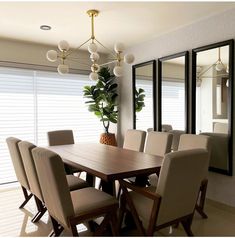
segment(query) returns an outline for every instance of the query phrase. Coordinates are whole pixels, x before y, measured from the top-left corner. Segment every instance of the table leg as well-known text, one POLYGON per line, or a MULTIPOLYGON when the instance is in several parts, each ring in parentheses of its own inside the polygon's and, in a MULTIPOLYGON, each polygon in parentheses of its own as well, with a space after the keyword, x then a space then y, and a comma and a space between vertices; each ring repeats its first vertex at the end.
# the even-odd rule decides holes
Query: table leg
POLYGON ((95 176, 94 176, 90 174, 86 173, 86 180, 88 184, 92 187, 95 187, 95 176))
POLYGON ((102 190, 103 191, 113 196, 117 195, 116 194, 115 189, 115 181, 110 181, 108 182, 101 180, 101 184, 102 190))

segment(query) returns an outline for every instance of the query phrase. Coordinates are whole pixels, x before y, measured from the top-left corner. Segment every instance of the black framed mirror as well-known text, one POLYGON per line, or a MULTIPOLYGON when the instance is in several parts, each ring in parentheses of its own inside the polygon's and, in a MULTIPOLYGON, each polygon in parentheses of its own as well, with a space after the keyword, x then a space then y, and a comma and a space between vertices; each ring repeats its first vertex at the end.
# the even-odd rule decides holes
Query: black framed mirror
POLYGON ((172 130, 177 131, 184 133, 188 133, 188 86, 189 66, 188 62, 189 54, 187 50, 183 52, 171 55, 158 59, 158 117, 157 127, 158 131, 168 131, 172 130))
POLYGON ((156 94, 156 60, 152 60, 139 64, 133 65, 132 70, 132 87, 133 109, 133 128, 146 131, 151 128, 156 131, 156 100, 155 102, 156 94))
POLYGON ((234 41, 232 40, 225 41, 197 48, 192 50, 192 133, 201 134, 210 136, 212 145, 210 162, 209 165, 209 170, 227 175, 232 175, 233 140, 233 94, 234 48, 234 41))

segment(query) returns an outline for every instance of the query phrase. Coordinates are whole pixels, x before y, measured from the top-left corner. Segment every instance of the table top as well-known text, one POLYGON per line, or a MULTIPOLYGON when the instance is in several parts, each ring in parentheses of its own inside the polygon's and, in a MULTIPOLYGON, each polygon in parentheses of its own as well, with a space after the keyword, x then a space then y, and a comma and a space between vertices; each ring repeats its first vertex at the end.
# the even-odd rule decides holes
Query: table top
POLYGON ((107 181, 126 178, 139 175, 146 175, 151 174, 157 172, 160 168, 162 164, 163 158, 159 156, 155 156, 143 153, 107 145, 91 143, 80 143, 71 145, 50 146, 46 148, 53 151, 60 155, 64 162, 76 168, 80 169, 100 178, 107 181))

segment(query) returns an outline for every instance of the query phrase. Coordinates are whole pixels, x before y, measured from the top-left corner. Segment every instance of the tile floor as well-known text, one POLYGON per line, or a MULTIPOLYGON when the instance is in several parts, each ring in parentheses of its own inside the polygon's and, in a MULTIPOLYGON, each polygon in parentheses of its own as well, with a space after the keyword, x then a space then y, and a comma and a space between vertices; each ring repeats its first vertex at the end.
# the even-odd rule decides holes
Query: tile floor
MULTIPOLYGON (((31 219, 36 210, 34 201, 33 199, 26 205, 24 209, 17 209, 23 199, 22 193, 19 188, 12 188, 8 190, 0 190, 0 236, 48 236, 51 230, 51 224, 46 213, 38 223, 32 224, 31 219)), ((208 201, 206 207, 206 211, 209 217, 208 219, 202 219, 196 214, 193 221, 192 230, 195 236, 235 236, 235 213, 233 209, 225 209, 217 204, 208 201)), ((156 233, 157 236, 187 236, 180 225, 177 229, 173 229, 173 233, 169 233, 170 229, 168 228, 156 233)), ((93 234, 83 225, 77 226, 80 236, 90 236, 93 234)), ((132 230, 128 230, 121 233, 122 236, 138 236, 137 230, 133 229, 132 230)), ((64 231, 61 236, 71 236, 70 231, 64 231)))

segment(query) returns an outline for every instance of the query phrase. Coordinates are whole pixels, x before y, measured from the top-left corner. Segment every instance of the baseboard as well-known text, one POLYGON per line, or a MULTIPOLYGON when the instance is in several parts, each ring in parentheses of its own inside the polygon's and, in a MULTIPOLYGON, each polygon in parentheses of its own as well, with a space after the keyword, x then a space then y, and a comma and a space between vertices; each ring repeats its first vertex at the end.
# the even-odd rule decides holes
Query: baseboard
POLYGON ((235 214, 235 207, 219 202, 208 198, 207 197, 206 202, 207 204, 213 206, 222 210, 224 210, 235 214))

